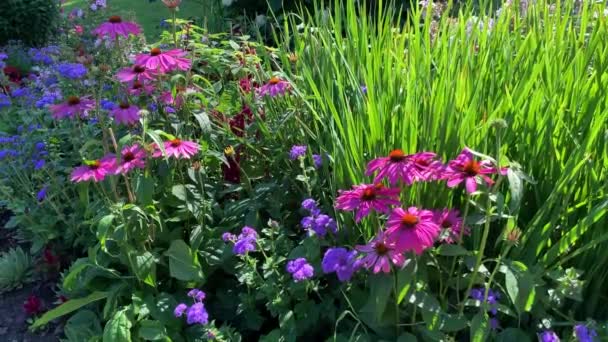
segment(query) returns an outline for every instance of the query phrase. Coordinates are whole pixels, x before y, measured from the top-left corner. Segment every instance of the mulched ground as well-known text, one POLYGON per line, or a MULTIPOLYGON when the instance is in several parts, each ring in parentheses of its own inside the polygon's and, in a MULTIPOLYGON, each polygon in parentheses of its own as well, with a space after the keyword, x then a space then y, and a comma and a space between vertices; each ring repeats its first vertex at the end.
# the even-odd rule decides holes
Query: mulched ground
MULTIPOLYGON (((60 329, 54 326, 38 332, 32 333, 28 331, 27 316, 23 308, 23 305, 29 296, 33 294, 39 297, 42 301, 45 308, 52 307, 55 299, 55 295, 51 289, 52 284, 41 282, 26 285, 22 288, 6 293, 0 295, 0 341, 5 342, 52 342, 59 341, 60 329)), ((16 246, 17 242, 11 237, 11 231, 4 228, 4 224, 8 218, 8 214, 0 209, 0 252, 5 251, 12 247, 16 246)))

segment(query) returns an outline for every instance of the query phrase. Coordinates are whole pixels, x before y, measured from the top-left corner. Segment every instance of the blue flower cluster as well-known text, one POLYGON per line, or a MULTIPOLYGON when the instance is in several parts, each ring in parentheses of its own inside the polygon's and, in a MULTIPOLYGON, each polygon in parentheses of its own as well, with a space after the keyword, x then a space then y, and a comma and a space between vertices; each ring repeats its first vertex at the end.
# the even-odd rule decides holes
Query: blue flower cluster
POLYGON ((32 61, 37 64, 50 65, 54 63, 54 60, 52 56, 58 54, 60 50, 58 46, 50 46, 37 49, 39 48, 31 48, 29 51, 29 55, 32 61))
POLYGON ((8 55, 4 53, 0 53, 0 69, 3 69, 6 65, 4 61, 5 60, 8 58, 8 55))
POLYGON ((0 109, 4 108, 9 107, 11 106, 11 102, 10 97, 7 96, 7 95, 0 93, 0 109))
POLYGON ((233 253, 237 255, 246 255, 248 252, 255 251, 257 242, 258 235, 256 231, 250 227, 246 226, 242 228, 241 234, 237 236, 233 234, 229 233, 224 233, 221 238, 226 242, 234 242, 233 253))
POLYGON ((87 73, 87 68, 83 64, 75 63, 63 63, 58 65, 57 65, 56 69, 61 76, 70 79, 80 79, 84 77, 87 73))
MULTIPOLYGON (((500 298, 500 293, 496 292, 491 289, 490 288, 488 292, 487 303, 489 308, 488 311, 492 317, 490 319, 490 327, 493 329, 498 329, 499 325, 499 320, 495 317, 497 314, 498 305, 498 301, 500 298)), ((485 294, 485 288, 476 288, 471 290, 470 297, 481 302, 485 301, 484 300, 485 294)))
POLYGON ((21 135, 5 136, 0 136, 0 160, 6 160, 10 159, 11 163, 3 164, 10 169, 0 168, 0 174, 13 171, 10 170, 15 167, 28 170, 40 170, 45 166, 46 162, 45 158, 48 154, 45 143, 41 142, 31 143, 32 139, 30 133, 40 128, 40 125, 30 125, 25 133, 23 126, 19 126, 18 131, 21 135))
POLYGON ((309 212, 309 216, 304 217, 301 221, 301 224, 304 229, 308 230, 309 234, 315 233, 317 235, 321 236, 325 236, 327 233, 329 231, 335 234, 337 231, 337 225, 335 220, 329 216, 322 213, 314 199, 309 198, 302 202, 302 208, 309 212))
POLYGON ((190 306, 184 303, 180 303, 175 307, 174 312, 175 317, 182 317, 185 313, 186 315, 188 325, 199 324, 204 325, 208 323, 208 313, 203 303, 206 296, 204 292, 197 289, 193 289, 188 292, 188 296, 194 299, 194 303, 190 306))

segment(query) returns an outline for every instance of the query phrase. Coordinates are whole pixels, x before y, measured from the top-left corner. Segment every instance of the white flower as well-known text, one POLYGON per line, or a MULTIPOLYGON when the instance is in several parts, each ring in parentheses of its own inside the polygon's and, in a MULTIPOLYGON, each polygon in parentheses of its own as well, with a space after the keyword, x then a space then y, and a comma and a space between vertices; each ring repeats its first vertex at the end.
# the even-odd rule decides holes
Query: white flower
POLYGON ((234 0, 222 0, 222 5, 226 7, 228 7, 232 5, 233 1, 234 0))

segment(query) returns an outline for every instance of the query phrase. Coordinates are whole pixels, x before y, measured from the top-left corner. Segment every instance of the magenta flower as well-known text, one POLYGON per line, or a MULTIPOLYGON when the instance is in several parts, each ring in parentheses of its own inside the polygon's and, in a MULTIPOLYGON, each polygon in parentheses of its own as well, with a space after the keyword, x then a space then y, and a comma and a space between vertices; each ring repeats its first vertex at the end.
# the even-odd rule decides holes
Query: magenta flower
MULTIPOLYGON (((439 210, 434 211, 434 217, 433 219, 437 224, 443 231, 439 237, 439 241, 450 244, 458 241, 460 237, 460 233, 463 228, 463 219, 459 215, 459 211, 454 209, 449 209, 445 209, 439 210)), ((465 227, 462 235, 469 235, 470 231, 465 227)))
POLYGON ((96 103, 92 100, 87 98, 80 98, 76 96, 69 96, 66 102, 54 105, 49 106, 51 112, 54 119, 62 119, 67 117, 72 118, 77 115, 78 116, 83 116, 85 112, 94 108, 96 103))
POLYGON ((416 177, 416 173, 413 172, 414 170, 411 165, 411 156, 405 154, 401 149, 395 149, 389 153, 389 157, 383 157, 375 159, 368 163, 365 175, 369 176, 378 171, 374 179, 374 183, 380 183, 383 178, 387 177, 391 185, 397 184, 400 180, 409 186, 413 183, 416 177))
POLYGON ((121 103, 119 106, 112 110, 111 114, 114 118, 114 121, 118 124, 123 124, 128 125, 133 124, 138 122, 140 117, 139 114, 139 110, 138 106, 130 105, 127 103, 121 103))
POLYGON ((116 157, 112 154, 104 156, 101 160, 86 161, 84 165, 75 168, 72 172, 70 177, 71 181, 76 183, 86 181, 92 180, 95 182, 99 182, 103 180, 107 174, 114 174, 116 169, 116 157))
POLYGON ((400 206, 399 196, 400 194, 400 189, 392 188, 386 188, 380 183, 376 184, 365 184, 353 186, 353 190, 341 191, 336 200, 336 208, 347 211, 356 211, 355 217, 355 221, 359 222, 373 210, 380 213, 388 213, 390 210, 390 206, 400 206))
MULTIPOLYGON (((473 155, 469 149, 465 148, 456 159, 449 162, 446 171, 445 177, 447 180, 447 186, 451 188, 455 187, 464 181, 467 193, 474 193, 477 189, 478 180, 484 182, 488 185, 494 184, 494 181, 486 175, 496 173, 496 167, 494 167, 490 161, 483 161, 479 162, 475 160, 473 155)), ((505 174, 507 169, 502 169, 500 174, 505 174)))
POLYGON ((273 97, 285 94, 289 90, 290 86, 289 82, 282 80, 274 75, 268 82, 268 83, 262 86, 258 90, 258 96, 267 96, 273 97))
POLYGON ((138 80, 135 80, 129 84, 128 93, 131 95, 138 96, 144 94, 150 95, 155 89, 156 88, 152 85, 148 83, 143 83, 138 80))
POLYGON ((116 174, 125 174, 136 168, 142 169, 145 168, 145 164, 146 152, 139 144, 135 144, 131 146, 126 146, 122 148, 121 155, 121 159, 119 164, 116 169, 116 174))
POLYGON ((415 207, 409 207, 408 209, 398 208, 394 209, 387 222, 386 234, 388 239, 396 243, 396 250, 400 252, 414 251, 416 254, 420 254, 426 249, 432 246, 440 231, 439 226, 433 220, 433 213, 428 210, 419 209, 415 207))
MULTIPOLYGON (((164 146, 166 153, 168 157, 173 157, 179 159, 189 159, 193 156, 198 153, 200 147, 197 143, 190 141, 183 141, 177 138, 172 140, 164 142, 164 146)), ((163 156, 161 150, 156 145, 154 154, 153 152, 153 157, 158 158, 163 156)))
POLYGON ((190 69, 191 65, 191 60, 183 57, 187 55, 187 52, 177 49, 167 51, 163 52, 160 48, 152 48, 149 54, 141 54, 136 57, 135 64, 141 65, 151 70, 155 70, 164 73, 170 72, 174 70, 179 70, 186 71, 190 69))
POLYGON ((414 181, 431 181, 441 179, 442 174, 445 170, 445 165, 441 161, 437 160, 437 155, 432 152, 420 152, 415 154, 414 154, 409 157, 414 181))
POLYGON ((121 16, 111 16, 108 21, 103 23, 91 32, 99 37, 107 36, 114 40, 119 36, 124 36, 122 37, 128 38, 130 34, 137 35, 141 34, 141 29, 136 23, 132 22, 123 22, 121 16))
POLYGON ((391 269, 391 263, 397 267, 402 267, 405 262, 405 258, 403 254, 396 251, 395 247, 395 242, 388 240, 385 234, 381 230, 377 236, 366 245, 360 245, 355 248, 359 251, 366 254, 361 260, 362 266, 368 269, 372 269, 373 273, 378 273, 381 271, 385 273, 389 273, 391 269))
POLYGON ((121 69, 116 75, 117 79, 121 82, 130 82, 135 80, 144 81, 149 80, 153 80, 155 75, 153 70, 148 70, 145 66, 137 65, 132 66, 134 67, 125 68, 121 69))

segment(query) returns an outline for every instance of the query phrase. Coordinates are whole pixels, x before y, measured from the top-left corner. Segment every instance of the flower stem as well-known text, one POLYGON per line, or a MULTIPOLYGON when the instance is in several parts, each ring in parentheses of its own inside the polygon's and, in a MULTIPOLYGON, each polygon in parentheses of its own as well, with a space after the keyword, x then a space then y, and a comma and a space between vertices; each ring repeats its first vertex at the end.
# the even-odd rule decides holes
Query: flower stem
MULTIPOLYGON (((463 214, 462 223, 461 228, 459 233, 458 244, 460 247, 463 243, 464 232, 466 228, 466 220, 470 207, 470 202, 468 196, 465 200, 465 208, 463 214)), ((456 289, 457 301, 460 302, 459 297, 459 293, 461 270, 459 269, 457 274, 456 283, 457 287, 456 289)), ((454 273, 457 261, 460 257, 456 256, 452 259, 452 264, 450 268, 450 272, 448 273, 448 277, 454 273)), ((449 286, 446 282, 443 293, 439 293, 443 303, 447 303, 447 299, 444 297, 446 296, 449 286)))
POLYGON ((175 8, 171 10, 172 14, 173 24, 173 36, 175 48, 178 48, 178 44, 176 30, 177 23, 176 22, 176 12, 175 8))
POLYGON ((393 265, 392 269, 393 271, 393 293, 394 297, 395 313, 395 329, 396 337, 397 339, 400 334, 399 313, 398 293, 397 291, 398 279, 396 267, 393 265))

